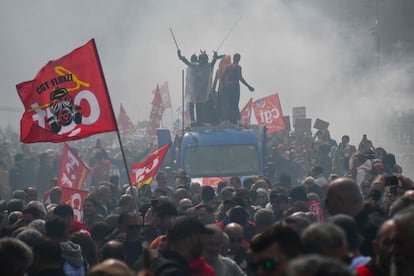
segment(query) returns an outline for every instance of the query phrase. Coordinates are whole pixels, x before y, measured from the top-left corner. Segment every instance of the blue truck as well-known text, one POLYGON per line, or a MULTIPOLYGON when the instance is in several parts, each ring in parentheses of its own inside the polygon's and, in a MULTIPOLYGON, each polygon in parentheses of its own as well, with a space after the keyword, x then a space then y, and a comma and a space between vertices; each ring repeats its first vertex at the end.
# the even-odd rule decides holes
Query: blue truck
POLYGON ((216 127, 199 127, 186 129, 183 135, 178 136, 172 141, 171 134, 168 129, 157 129, 158 143, 159 147, 168 143, 172 143, 170 150, 164 161, 163 167, 168 168, 172 172, 179 168, 184 168, 189 176, 193 178, 209 178, 216 177, 245 176, 254 175, 263 176, 265 172, 266 127, 251 128, 234 126, 228 126, 222 127, 218 126, 216 127))

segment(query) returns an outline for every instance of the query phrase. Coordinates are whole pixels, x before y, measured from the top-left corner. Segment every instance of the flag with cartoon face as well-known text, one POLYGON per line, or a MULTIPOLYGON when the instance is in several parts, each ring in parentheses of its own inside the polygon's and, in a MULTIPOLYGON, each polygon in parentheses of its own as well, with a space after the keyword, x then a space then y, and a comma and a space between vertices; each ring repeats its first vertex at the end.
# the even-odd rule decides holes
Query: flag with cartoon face
POLYGON ((94 39, 64 56, 55 60, 50 61, 42 67, 33 80, 24 82, 16 85, 17 90, 25 110, 21 120, 21 141, 25 143, 46 142, 61 142, 83 138, 98 133, 113 131, 117 129, 110 100, 98 56, 94 39))

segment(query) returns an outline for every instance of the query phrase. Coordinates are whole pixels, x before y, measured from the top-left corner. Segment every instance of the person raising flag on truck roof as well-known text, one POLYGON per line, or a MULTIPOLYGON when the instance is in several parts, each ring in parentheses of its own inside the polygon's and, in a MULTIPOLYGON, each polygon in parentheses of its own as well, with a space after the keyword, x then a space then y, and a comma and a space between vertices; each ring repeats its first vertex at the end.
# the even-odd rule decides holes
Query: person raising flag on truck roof
POLYGON ((186 89, 185 89, 187 101, 195 104, 196 114, 196 119, 197 125, 202 125, 206 123, 212 123, 210 118, 206 115, 210 112, 207 110, 213 106, 208 104, 210 98, 210 94, 212 90, 212 74, 215 63, 220 58, 215 51, 211 62, 208 61, 208 56, 205 51, 201 51, 201 53, 198 57, 198 62, 192 62, 188 61, 185 57, 181 55, 181 50, 177 49, 177 54, 180 60, 187 65, 191 69, 186 71, 188 73, 192 73, 187 75, 186 82, 186 89))

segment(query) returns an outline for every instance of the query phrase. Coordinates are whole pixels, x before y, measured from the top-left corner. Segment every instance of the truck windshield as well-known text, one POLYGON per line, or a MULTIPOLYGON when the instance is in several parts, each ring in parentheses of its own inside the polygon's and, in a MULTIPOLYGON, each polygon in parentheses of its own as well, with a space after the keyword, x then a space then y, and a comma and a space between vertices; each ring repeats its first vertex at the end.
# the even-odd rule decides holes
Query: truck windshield
POLYGON ((254 145, 215 145, 213 146, 207 146, 191 148, 186 148, 184 154, 184 167, 191 177, 203 177, 226 176, 260 175, 260 160, 258 150, 254 145))

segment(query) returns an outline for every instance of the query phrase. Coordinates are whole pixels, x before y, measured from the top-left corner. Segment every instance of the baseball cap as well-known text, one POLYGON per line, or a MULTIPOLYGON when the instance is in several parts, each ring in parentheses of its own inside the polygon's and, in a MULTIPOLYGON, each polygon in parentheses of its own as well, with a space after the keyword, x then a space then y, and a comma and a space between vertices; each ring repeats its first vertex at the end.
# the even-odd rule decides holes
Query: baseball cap
POLYGON ((168 232, 167 236, 169 241, 178 241, 188 237, 194 234, 214 234, 214 231, 205 227, 198 219, 191 217, 186 216, 182 216, 176 218, 172 226, 168 232))

